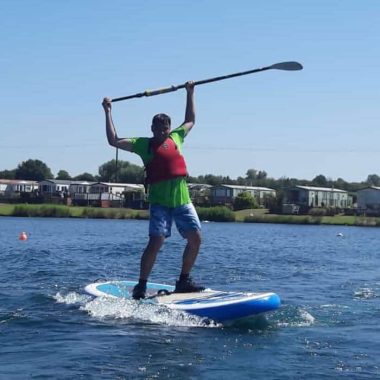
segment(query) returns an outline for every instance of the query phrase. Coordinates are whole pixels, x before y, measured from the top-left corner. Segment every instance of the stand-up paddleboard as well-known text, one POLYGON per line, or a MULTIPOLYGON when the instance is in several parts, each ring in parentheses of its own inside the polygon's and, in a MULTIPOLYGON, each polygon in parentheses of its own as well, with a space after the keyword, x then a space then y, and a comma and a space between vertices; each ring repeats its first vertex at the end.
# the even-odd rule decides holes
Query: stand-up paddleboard
MULTIPOLYGON (((140 300, 143 302, 153 302, 159 305, 164 305, 171 309, 181 310, 200 317, 211 319, 218 322, 227 322, 250 317, 277 309, 281 305, 280 297, 275 293, 270 292, 264 293, 229 292, 207 289, 201 292, 189 293, 174 293, 174 286, 154 283, 147 283, 147 292, 145 300, 140 300)), ((107 282, 99 282, 90 284, 85 287, 86 292, 97 297, 125 298, 132 299, 132 291, 137 281, 111 281, 107 282)))

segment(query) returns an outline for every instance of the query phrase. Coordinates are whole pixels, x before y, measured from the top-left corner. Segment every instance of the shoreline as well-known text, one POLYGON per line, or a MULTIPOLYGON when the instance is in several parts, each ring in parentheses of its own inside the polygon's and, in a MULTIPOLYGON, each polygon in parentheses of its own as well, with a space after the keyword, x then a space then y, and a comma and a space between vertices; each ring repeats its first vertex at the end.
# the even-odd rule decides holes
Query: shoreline
MULTIPOLYGON (((232 211, 225 207, 216 207, 208 209, 199 208, 199 215, 202 222, 223 222, 246 223, 262 223, 285 224, 312 225, 362 226, 371 227, 380 227, 380 217, 354 216, 337 215, 331 216, 293 215, 267 214, 265 210, 257 209, 236 211, 232 211)), ((0 204, 0 217, 46 217, 69 218, 113 219, 126 219, 149 220, 149 215, 148 210, 139 210, 120 208, 101 208, 87 207, 67 206, 47 204, 38 205, 26 204, 3 204, 0 204)))

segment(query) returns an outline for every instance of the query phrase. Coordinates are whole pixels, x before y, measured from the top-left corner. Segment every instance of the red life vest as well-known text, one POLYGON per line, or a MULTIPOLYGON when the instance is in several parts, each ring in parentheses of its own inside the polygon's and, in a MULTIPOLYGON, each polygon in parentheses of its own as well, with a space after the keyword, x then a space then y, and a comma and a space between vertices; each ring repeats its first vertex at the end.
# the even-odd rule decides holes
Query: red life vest
POLYGON ((152 140, 149 141, 149 149, 153 154, 153 158, 146 166, 146 183, 150 184, 179 177, 183 177, 187 176, 187 170, 184 158, 180 153, 174 141, 169 137, 161 145, 154 144, 152 140))

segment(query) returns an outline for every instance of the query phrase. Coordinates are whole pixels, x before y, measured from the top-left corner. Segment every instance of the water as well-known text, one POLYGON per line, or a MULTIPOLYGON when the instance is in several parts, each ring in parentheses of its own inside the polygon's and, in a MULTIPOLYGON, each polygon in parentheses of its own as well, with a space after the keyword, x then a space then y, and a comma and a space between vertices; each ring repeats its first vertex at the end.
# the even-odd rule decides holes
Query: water
MULTIPOLYGON (((32 218, 4 218, 0 219, 0 379, 241 379, 380 379, 380 276, 379 229, 358 227, 269 225, 265 224, 229 224, 203 223, 204 243, 193 274, 195 279, 210 287, 222 290, 275 291, 282 297, 282 307, 262 320, 232 326, 206 325, 201 319, 149 305, 138 306, 135 302, 95 300, 85 294, 82 287, 98 278, 110 279, 137 278, 140 256, 146 241, 147 221, 138 221, 32 218), (29 240, 22 242, 17 239, 21 231, 29 232, 29 240)), ((183 243, 176 232, 166 243, 151 276, 152 281, 173 283, 178 276, 183 243)))

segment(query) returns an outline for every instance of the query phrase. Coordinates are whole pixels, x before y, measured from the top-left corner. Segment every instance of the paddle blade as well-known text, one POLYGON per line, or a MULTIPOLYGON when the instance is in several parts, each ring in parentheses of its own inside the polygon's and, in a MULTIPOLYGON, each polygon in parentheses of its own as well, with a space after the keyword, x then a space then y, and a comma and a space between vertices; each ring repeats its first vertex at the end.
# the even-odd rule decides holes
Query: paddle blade
POLYGON ((303 67, 300 63, 292 61, 288 62, 283 62, 275 64, 269 67, 272 69, 274 69, 290 71, 302 70, 303 68, 303 67))

